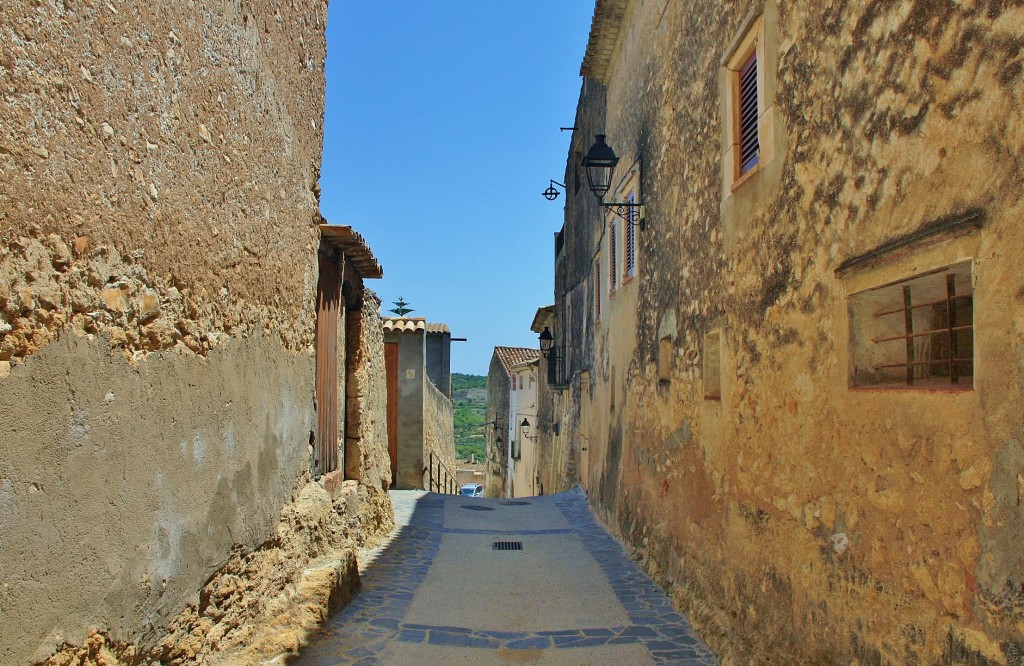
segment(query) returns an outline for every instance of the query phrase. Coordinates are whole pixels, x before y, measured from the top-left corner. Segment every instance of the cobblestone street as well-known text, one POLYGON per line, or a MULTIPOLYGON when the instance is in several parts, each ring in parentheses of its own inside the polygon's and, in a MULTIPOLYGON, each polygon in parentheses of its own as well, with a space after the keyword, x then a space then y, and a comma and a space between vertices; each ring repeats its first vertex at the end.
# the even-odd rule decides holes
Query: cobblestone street
POLYGON ((389 543, 363 554, 363 589, 351 604, 329 621, 321 638, 303 652, 296 662, 303 665, 358 664, 498 664, 521 663, 556 664, 715 664, 717 660, 681 615, 674 611, 666 595, 628 559, 623 548, 594 520, 582 491, 518 500, 485 499, 430 494, 419 491, 392 491, 397 527, 389 543), (495 543, 504 542, 509 550, 499 550, 495 543))

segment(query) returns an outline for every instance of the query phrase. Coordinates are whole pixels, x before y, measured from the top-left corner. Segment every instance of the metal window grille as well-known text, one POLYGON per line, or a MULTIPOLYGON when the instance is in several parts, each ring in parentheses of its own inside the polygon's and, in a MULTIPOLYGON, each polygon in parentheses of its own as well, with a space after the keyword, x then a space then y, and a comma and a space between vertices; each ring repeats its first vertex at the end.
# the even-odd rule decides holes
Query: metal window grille
POLYGON ((600 321, 601 317, 601 262, 599 258, 595 263, 594 278, 594 318, 595 322, 600 321))
POLYGON ((758 112, 757 61, 755 50, 740 70, 738 83, 739 121, 739 149, 740 173, 744 174, 759 163, 758 112))
POLYGON ((547 376, 549 388, 560 390, 565 388, 568 384, 565 359, 565 347, 561 346, 552 346, 549 350, 546 358, 547 366, 547 376))
POLYGON ((926 388, 945 385, 969 387, 973 384, 973 295, 970 266, 969 262, 851 296, 851 348, 853 367, 852 386, 909 386, 926 388))

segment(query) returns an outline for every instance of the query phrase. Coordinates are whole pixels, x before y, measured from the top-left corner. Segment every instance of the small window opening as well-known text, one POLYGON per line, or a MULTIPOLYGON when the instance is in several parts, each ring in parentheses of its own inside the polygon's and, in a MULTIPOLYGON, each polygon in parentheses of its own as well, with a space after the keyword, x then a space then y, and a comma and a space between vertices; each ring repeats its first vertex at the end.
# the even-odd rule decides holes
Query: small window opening
POLYGON ((850 328, 850 387, 934 388, 939 387, 973 388, 973 295, 971 262, 967 261, 923 275, 852 295, 849 300, 850 328))

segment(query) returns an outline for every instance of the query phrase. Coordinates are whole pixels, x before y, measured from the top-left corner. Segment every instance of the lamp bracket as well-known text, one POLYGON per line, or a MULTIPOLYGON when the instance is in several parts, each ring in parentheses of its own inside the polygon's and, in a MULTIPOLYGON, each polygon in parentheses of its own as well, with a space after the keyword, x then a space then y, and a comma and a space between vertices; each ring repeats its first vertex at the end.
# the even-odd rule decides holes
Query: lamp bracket
POLYGON ((600 206, 607 209, 628 223, 641 228, 641 230, 645 229, 646 224, 645 209, 645 205, 641 203, 615 202, 600 202, 600 206), (630 219, 632 209, 637 209, 639 221, 635 222, 630 219))
POLYGON ((560 193, 558 191, 554 186, 557 185, 561 187, 563 190, 567 187, 560 182, 549 179, 550 183, 549 187, 542 192, 543 196, 550 201, 557 199, 560 193))

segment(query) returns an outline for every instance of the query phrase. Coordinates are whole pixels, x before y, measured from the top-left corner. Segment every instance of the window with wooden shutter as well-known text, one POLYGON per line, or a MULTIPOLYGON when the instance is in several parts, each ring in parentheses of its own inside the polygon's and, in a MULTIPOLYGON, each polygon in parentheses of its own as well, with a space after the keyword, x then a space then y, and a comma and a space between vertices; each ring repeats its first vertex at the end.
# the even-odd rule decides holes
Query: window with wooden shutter
POLYGON ((610 225, 609 250, 609 267, 610 271, 609 276, 609 293, 613 294, 617 286, 617 229, 617 219, 612 219, 610 225))
POLYGON ((595 263, 594 274, 594 323, 600 322, 601 316, 601 262, 598 258, 595 263))
POLYGON ((635 232, 638 214, 637 209, 632 207, 635 202, 635 193, 631 192, 628 196, 626 200, 631 206, 627 208, 627 222, 625 228, 625 245, 624 268, 624 276, 627 278, 634 276, 636 267, 636 253, 635 232))
POLYGON ((757 55, 755 50, 749 57, 738 73, 738 132, 740 175, 745 174, 758 164, 760 151, 758 132, 758 117, 757 55))

